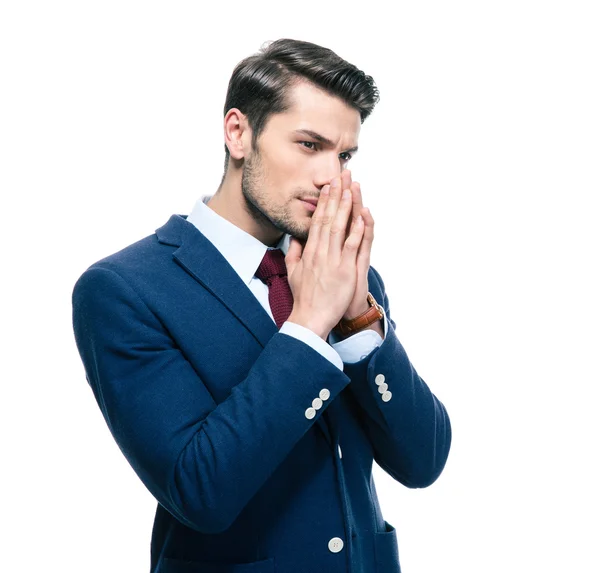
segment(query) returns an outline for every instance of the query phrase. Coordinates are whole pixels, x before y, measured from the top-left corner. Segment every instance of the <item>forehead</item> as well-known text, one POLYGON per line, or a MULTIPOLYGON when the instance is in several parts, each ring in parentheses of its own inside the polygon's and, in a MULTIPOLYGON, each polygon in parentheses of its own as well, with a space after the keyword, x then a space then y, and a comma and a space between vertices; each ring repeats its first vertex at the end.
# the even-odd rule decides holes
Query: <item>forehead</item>
POLYGON ((341 98, 328 94, 323 90, 309 83, 302 81, 292 87, 288 95, 291 105, 290 109, 284 113, 272 115, 273 126, 285 129, 306 129, 315 131, 336 142, 341 137, 344 141, 349 140, 353 143, 357 140, 361 125, 359 111, 346 104, 341 98))

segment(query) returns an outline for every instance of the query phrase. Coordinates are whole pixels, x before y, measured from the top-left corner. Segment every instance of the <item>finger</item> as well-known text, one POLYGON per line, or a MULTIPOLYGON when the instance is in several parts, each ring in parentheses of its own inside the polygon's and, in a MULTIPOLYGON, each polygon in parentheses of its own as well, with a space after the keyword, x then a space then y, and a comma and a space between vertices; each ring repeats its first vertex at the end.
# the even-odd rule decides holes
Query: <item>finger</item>
POLYGON ((357 265, 359 265, 361 270, 368 270, 370 263, 370 258, 371 250, 374 238, 374 219, 368 207, 364 207, 361 212, 364 223, 364 230, 361 243, 357 255, 357 265))
POLYGON ((311 223, 307 240, 304 249, 303 255, 305 261, 312 260, 318 244, 321 231, 322 220, 325 213, 325 209, 329 198, 330 189, 330 185, 325 185, 322 189, 318 200, 316 208, 311 217, 311 223))
MULTIPOLYGON (((351 172, 348 168, 344 168, 341 173, 342 189, 342 193, 346 189, 350 189, 352 184, 351 172)), ((349 220, 346 230, 346 234, 348 234, 350 230, 350 222, 349 220)))
POLYGON ((328 259, 329 263, 335 266, 339 266, 346 237, 346 231, 352 207, 352 201, 350 189, 345 189, 340 200, 337 212, 330 228, 330 242, 328 252, 328 259))
POLYGON ((356 221, 352 224, 351 231, 344 243, 340 265, 347 268, 349 272, 356 272, 356 261, 359 248, 362 240, 364 228, 364 222, 361 217, 358 217, 356 221))
POLYGON ((341 175, 342 187, 342 191, 351 187, 352 180, 351 175, 351 171, 347 168, 342 171, 341 175))
POLYGON ((332 180, 329 192, 329 197, 322 217, 320 217, 320 227, 318 241, 313 258, 321 258, 326 261, 331 237, 331 229, 337 213, 341 198, 341 182, 339 176, 332 180))
POLYGON ((363 201, 360 183, 355 181, 352 188, 353 215, 353 219, 357 218, 358 216, 362 214, 361 212, 363 208, 363 201))
POLYGON ((351 232, 350 231, 350 227, 352 223, 361 214, 362 206, 362 198, 360 186, 360 183, 356 181, 352 182, 350 187, 352 194, 352 214, 351 218, 348 223, 347 233, 351 232))

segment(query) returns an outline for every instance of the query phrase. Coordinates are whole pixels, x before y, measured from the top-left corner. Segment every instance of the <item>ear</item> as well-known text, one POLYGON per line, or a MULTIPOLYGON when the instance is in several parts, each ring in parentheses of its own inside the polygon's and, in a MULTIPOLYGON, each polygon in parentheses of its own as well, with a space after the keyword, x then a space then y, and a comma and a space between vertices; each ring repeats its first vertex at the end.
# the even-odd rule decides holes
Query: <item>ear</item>
POLYGON ((231 108, 224 118, 224 139, 229 151, 231 158, 235 160, 239 160, 244 158, 250 146, 251 134, 251 130, 248 124, 246 116, 238 108, 231 108))

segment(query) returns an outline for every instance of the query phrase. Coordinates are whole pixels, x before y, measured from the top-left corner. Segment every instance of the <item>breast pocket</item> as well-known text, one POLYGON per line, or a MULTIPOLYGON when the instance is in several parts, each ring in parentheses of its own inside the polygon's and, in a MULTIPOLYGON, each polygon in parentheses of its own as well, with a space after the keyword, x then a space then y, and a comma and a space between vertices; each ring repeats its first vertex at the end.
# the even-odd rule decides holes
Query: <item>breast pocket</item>
POLYGON ((274 560, 271 558, 259 561, 247 563, 213 563, 203 562, 178 560, 180 559, 165 558, 162 562, 159 572, 162 573, 274 573, 274 560))
POLYGON ((395 528, 387 522, 384 522, 386 531, 375 534, 375 547, 377 570, 378 573, 401 573, 399 562, 397 539, 395 528))

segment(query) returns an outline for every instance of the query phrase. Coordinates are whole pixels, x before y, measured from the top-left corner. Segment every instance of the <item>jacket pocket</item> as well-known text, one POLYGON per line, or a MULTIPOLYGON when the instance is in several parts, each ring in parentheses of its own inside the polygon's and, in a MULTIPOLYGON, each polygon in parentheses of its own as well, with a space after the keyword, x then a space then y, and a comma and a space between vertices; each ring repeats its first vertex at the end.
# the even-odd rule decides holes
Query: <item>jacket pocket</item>
POLYGON ((385 532, 375 533, 375 548, 377 571, 379 573, 401 573, 398 550, 396 531, 394 527, 385 521, 385 532))
POLYGON ((170 558, 164 558, 159 569, 160 573, 274 573, 274 562, 273 558, 249 563, 223 563, 188 561, 170 558))

